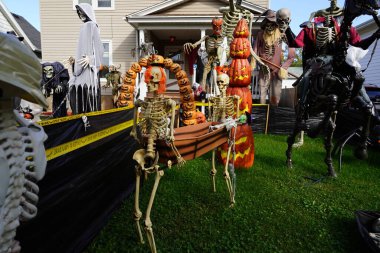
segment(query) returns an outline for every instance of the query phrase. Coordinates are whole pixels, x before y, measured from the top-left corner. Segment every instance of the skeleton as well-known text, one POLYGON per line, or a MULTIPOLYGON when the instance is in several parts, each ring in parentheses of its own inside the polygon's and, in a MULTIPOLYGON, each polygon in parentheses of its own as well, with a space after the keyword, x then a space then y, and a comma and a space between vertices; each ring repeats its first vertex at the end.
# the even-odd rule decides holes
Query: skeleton
POLYGON ((282 34, 284 34, 289 25, 289 24, 291 21, 291 13, 289 9, 285 8, 280 8, 276 13, 276 22, 278 26, 281 33, 282 34))
POLYGON ((0 33, 0 64, 2 67, 0 71, 0 192, 0 253, 20 252, 21 248, 19 244, 14 238, 16 234, 16 230, 21 221, 26 221, 36 216, 37 210, 38 193, 39 189, 36 182, 44 176, 46 164, 45 152, 43 142, 46 138, 46 135, 41 127, 25 120, 17 113, 13 109, 13 100, 15 96, 19 96, 23 98, 46 107, 46 102, 39 88, 41 73, 41 67, 38 58, 22 44, 0 33), (18 123, 19 127, 15 127, 18 123))
MULTIPOLYGON (((158 94, 159 84, 163 77, 160 66, 151 66, 150 80, 146 79, 149 93, 153 95, 151 98, 147 97, 143 101, 138 99, 135 103, 134 116, 134 123, 131 134, 136 140, 144 144, 145 148, 137 150, 133 155, 133 159, 137 161, 136 172, 135 210, 135 219, 138 232, 141 243, 143 243, 143 239, 139 221, 142 216, 139 206, 139 199, 140 177, 143 172, 148 173, 156 173, 156 177, 155 182, 147 209, 145 223, 145 228, 147 236, 152 252, 156 252, 156 248, 153 234, 152 223, 150 218, 150 214, 157 189, 160 180, 164 173, 157 164, 159 158, 159 154, 155 147, 156 140, 165 140, 169 142, 174 152, 176 149, 173 143, 174 137, 175 108, 176 104, 174 100, 162 97, 158 94), (141 118, 138 124, 142 134, 141 138, 137 136, 136 128, 138 109, 141 106, 141 118), (170 120, 167 119, 170 114, 170 120)), ((179 162, 181 162, 179 154, 177 150, 179 162)))
MULTIPOLYGON (((210 97, 209 102, 209 116, 211 121, 218 122, 227 123, 231 122, 233 117, 239 118, 239 96, 227 96, 226 92, 229 82, 229 76, 224 73, 220 73, 217 78, 217 84, 220 91, 220 95, 215 97, 210 97), (210 103, 213 103, 212 110, 211 114, 211 109, 210 103)), ((231 205, 234 205, 234 190, 235 186, 232 184, 231 179, 229 173, 227 169, 229 163, 227 162, 224 169, 224 175, 230 195, 231 199, 231 205)), ((215 165, 215 148, 212 153, 212 168, 210 172, 212 179, 213 188, 214 192, 216 191, 215 180, 215 176, 217 172, 215 165)), ((234 141, 229 141, 229 148, 228 152, 230 152, 234 141)), ((232 177, 235 178, 234 172, 232 172, 232 177)))
POLYGON ((119 66, 118 68, 113 65, 110 65, 109 69, 109 73, 106 74, 105 78, 107 79, 106 88, 111 87, 112 87, 112 91, 113 101, 114 106, 115 106, 119 95, 119 93, 118 91, 121 85, 121 72, 117 70, 121 67, 119 66))
POLYGON ((184 43, 184 53, 188 54, 195 48, 203 42, 205 42, 205 46, 207 55, 207 62, 205 63, 203 75, 201 83, 202 89, 206 91, 206 81, 208 73, 216 66, 219 65, 220 61, 222 58, 224 37, 221 36, 222 29, 222 25, 223 19, 214 18, 212 21, 213 31, 213 35, 209 36, 207 35, 202 38, 194 44, 190 43, 184 43))

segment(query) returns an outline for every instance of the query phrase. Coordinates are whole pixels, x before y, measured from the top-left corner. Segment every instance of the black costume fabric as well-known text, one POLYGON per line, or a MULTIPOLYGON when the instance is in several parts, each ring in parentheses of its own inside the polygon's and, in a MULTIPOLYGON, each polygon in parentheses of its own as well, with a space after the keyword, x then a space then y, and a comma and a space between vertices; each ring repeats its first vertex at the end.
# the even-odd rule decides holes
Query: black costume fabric
MULTIPOLYGON (((48 161, 45 177, 38 184, 40 188, 38 207, 38 213, 35 218, 20 226, 17 232, 17 238, 22 246, 22 252, 31 253, 53 252, 58 253, 62 252, 79 253, 83 251, 104 226, 115 209, 120 206, 121 202, 133 192, 135 183, 134 163, 132 156, 137 145, 130 135, 131 127, 59 157, 48 161)), ((95 116, 88 116, 90 127, 85 131, 82 119, 78 119, 56 124, 50 125, 44 127, 49 139, 45 142, 47 150, 48 149, 127 121, 132 120, 133 116, 133 110, 127 110, 95 116)))
POLYGON ((70 78, 68 71, 61 63, 57 62, 49 63, 51 62, 47 62, 42 64, 42 69, 48 66, 52 66, 54 71, 53 74, 53 78, 50 79, 45 76, 47 75, 42 74, 41 84, 47 92, 47 94, 51 94, 51 91, 53 91, 53 103, 52 107, 53 111, 53 117, 62 117, 67 116, 67 110, 65 101, 64 101, 68 92, 68 82, 70 78), (61 91, 57 93, 56 89, 60 86, 61 91))

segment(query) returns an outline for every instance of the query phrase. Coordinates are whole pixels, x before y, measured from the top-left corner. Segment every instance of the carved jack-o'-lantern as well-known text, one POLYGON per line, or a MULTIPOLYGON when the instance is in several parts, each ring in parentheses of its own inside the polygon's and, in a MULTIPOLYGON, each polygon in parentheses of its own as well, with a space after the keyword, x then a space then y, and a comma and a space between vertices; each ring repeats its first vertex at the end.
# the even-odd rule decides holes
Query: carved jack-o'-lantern
POLYGON ((193 110, 195 111, 184 111, 182 114, 183 118, 186 120, 192 119, 196 119, 197 117, 197 111, 193 110))
POLYGON ((121 92, 119 97, 121 101, 122 100, 129 100, 129 101, 133 100, 133 95, 134 94, 130 93, 121 92))
POLYGON ((120 89, 121 89, 121 92, 132 93, 134 92, 135 86, 124 84, 123 84, 120 89))
POLYGON ((204 114, 202 112, 198 111, 197 110, 196 115, 197 124, 200 124, 206 122, 206 118, 204 114))
POLYGON ((126 77, 128 77, 134 79, 137 77, 137 73, 132 70, 133 69, 129 69, 126 73, 126 75, 125 73, 126 77))
POLYGON ((192 88, 189 86, 183 86, 182 88, 181 86, 179 90, 180 94, 184 95, 189 94, 193 92, 192 88))
POLYGON ((188 78, 185 78, 178 80, 178 83, 179 87, 188 86, 190 86, 190 82, 188 78))
MULTIPOLYGON (((236 129, 235 144, 235 149, 236 153, 234 162, 235 168, 239 168, 248 169, 252 167, 254 162, 254 141, 253 134, 251 126, 247 124, 238 125, 236 129)), ((218 150, 217 155, 220 160, 225 164, 227 155, 228 147, 228 143, 224 143, 218 150)), ((232 128, 232 135, 234 134, 235 128, 232 128)), ((230 157, 231 161, 234 158, 230 157)))
POLYGON ((192 111, 196 109, 196 104, 193 102, 188 102, 186 103, 182 103, 181 106, 182 110, 185 111, 192 111))
POLYGON ((135 62, 133 64, 132 62, 131 68, 134 72, 139 73, 141 70, 142 69, 139 63, 135 62))
POLYGON ((117 106, 120 107, 133 107, 133 101, 125 100, 118 100, 117 102, 117 106))
POLYGON ((165 68, 169 69, 172 65, 173 64, 173 60, 170 58, 165 58, 164 60, 164 64, 165 68))
POLYGON ((198 124, 197 123, 197 119, 191 119, 187 120, 184 120, 182 121, 185 126, 194 125, 198 124))
POLYGON ((187 78, 187 75, 185 71, 183 70, 179 70, 181 71, 176 72, 175 76, 177 80, 180 80, 184 78, 187 78))
POLYGON ((230 82, 230 86, 239 86, 244 87, 248 86, 251 82, 251 67, 247 59, 233 59, 233 60, 230 66, 229 72, 230 82))
POLYGON ((250 55, 250 44, 247 38, 236 38, 231 42, 230 49, 230 54, 232 58, 238 58, 247 59, 250 55))
POLYGON ((248 23, 243 17, 238 23, 233 33, 233 37, 236 38, 248 38, 249 36, 249 28, 248 23))
POLYGON ((239 96, 240 100, 239 113, 239 115, 245 114, 245 112, 247 112, 251 114, 252 110, 252 95, 250 89, 246 87, 228 87, 226 92, 227 96, 231 96, 235 95, 239 96))
POLYGON ((148 59, 146 57, 142 57, 141 59, 140 57, 138 64, 139 62, 139 65, 143 67, 147 67, 148 65, 148 59))
POLYGON ((163 56, 155 54, 152 54, 149 58, 149 64, 153 66, 163 66, 164 64, 164 60, 163 56))
POLYGON ((185 94, 180 93, 180 101, 183 102, 190 102, 194 101, 194 95, 193 93, 189 93, 185 94))
POLYGON ((173 63, 170 68, 170 71, 174 73, 178 73, 177 72, 182 70, 181 66, 177 63, 173 63))
POLYGON ((126 84, 130 85, 135 86, 136 80, 129 77, 125 77, 124 80, 124 84, 126 84))

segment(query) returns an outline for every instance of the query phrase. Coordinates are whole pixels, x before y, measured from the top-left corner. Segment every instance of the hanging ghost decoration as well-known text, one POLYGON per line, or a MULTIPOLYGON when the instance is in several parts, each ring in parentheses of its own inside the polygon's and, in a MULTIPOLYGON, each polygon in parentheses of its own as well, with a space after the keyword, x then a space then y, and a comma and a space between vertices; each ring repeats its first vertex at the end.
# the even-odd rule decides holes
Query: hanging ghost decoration
POLYGON ((100 110, 101 106, 101 102, 100 85, 98 73, 100 68, 104 50, 101 42, 99 29, 97 24, 92 6, 86 3, 82 3, 75 6, 79 17, 84 23, 81 25, 76 55, 73 66, 73 77, 69 80, 70 96, 70 103, 73 113, 76 114, 100 110))

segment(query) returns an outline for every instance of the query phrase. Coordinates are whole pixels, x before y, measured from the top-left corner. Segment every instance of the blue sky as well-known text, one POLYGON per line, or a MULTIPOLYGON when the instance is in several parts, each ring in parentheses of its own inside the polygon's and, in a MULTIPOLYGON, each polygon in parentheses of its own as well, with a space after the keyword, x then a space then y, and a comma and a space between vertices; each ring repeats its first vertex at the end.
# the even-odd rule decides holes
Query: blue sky
MULTIPOLYGON (((300 30, 299 25, 305 21, 309 19, 310 13, 317 10, 329 7, 330 1, 326 0, 270 0, 270 9, 276 10, 285 7, 292 11, 292 18, 291 27, 296 35, 300 30)), ((10 11, 17 14, 22 16, 30 22, 34 26, 40 31, 39 8, 39 0, 0 0, 5 4, 10 11)), ((354 22, 354 26, 369 19, 371 17, 362 17, 354 22)), ((342 7, 344 3, 344 0, 338 0, 338 5, 342 7)), ((69 0, 63 0, 66 1, 71 1, 69 0)))

